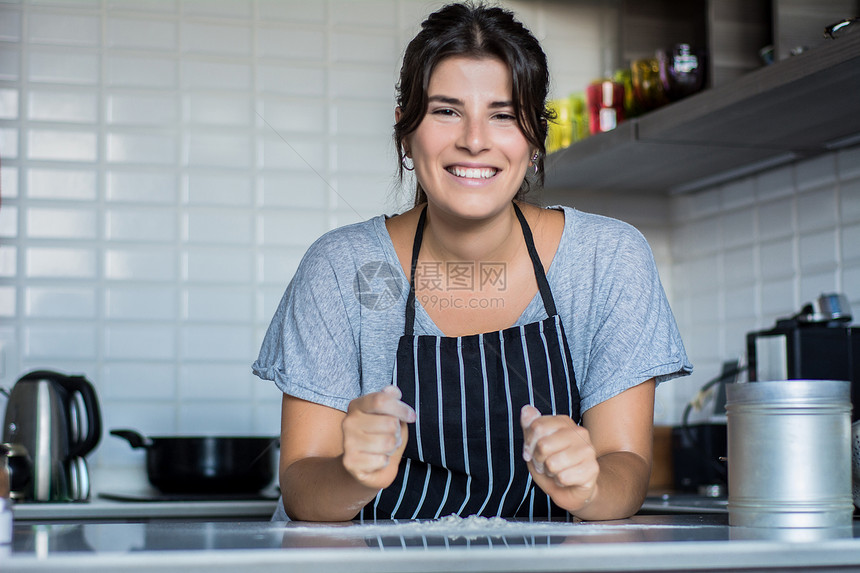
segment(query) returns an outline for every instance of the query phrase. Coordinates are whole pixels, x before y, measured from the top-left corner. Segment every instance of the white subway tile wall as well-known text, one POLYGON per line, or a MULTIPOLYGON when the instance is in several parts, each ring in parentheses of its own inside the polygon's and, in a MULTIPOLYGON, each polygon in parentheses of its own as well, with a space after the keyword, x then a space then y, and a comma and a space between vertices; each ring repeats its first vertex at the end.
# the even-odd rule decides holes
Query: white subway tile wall
MULTIPOLYGON (((395 84, 402 51, 425 15, 444 1, 404 0, 24 0, 0 3, 0 379, 0 386, 10 387, 22 373, 38 367, 85 373, 98 388, 106 428, 131 427, 150 434, 197 433, 276 435, 279 431, 280 397, 275 385, 255 379, 249 369, 276 306, 308 245, 330 228, 405 208, 410 194, 395 182, 396 158, 391 140, 395 84)), ((595 0, 565 3, 507 2, 547 46, 556 95, 578 91, 603 72, 602 58, 614 53, 614 41, 600 33, 601 23, 614 19, 614 10, 595 0)), ((144 458, 108 434, 90 461, 91 467, 140 466, 144 458)))
MULTIPOLYGON (((773 326, 777 319, 795 314, 803 304, 814 301, 821 293, 840 292, 846 294, 857 318, 860 307, 860 148, 855 147, 827 154, 672 200, 672 304, 688 351, 697 371, 690 377, 671 383, 676 409, 693 399, 701 386, 720 372, 722 360, 746 359, 745 333, 773 326)), ((682 410, 676 410, 671 417, 678 421, 682 410)))

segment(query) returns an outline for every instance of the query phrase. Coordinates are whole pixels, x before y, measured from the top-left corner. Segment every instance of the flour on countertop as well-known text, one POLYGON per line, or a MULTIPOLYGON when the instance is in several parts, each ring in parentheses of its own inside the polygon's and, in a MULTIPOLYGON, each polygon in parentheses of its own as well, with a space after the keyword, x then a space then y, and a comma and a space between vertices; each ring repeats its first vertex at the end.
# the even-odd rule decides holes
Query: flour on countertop
POLYGON ((437 529, 441 530, 474 531, 482 531, 486 529, 493 529, 508 528, 516 523, 505 520, 500 517, 493 517, 489 518, 474 515, 465 518, 452 514, 436 520, 425 522, 423 527, 429 531, 437 529))
POLYGON ((510 520, 499 517, 468 516, 464 518, 453 514, 438 519, 430 520, 395 520, 375 522, 354 522, 341 524, 296 522, 289 522, 285 528, 291 532, 354 537, 353 536, 397 535, 401 536, 424 535, 474 538, 478 536, 530 535, 577 535, 604 534, 615 531, 628 531, 632 529, 649 529, 701 527, 697 525, 689 526, 577 521, 573 522, 510 520))

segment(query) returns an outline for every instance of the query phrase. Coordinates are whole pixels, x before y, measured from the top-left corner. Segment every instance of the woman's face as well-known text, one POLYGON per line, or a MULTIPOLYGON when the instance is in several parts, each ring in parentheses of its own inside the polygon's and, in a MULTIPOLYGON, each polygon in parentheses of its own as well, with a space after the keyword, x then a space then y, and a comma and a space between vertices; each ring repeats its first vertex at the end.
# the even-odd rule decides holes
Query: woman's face
POLYGON ((507 65, 499 59, 452 56, 441 61, 432 72, 428 88, 428 108, 419 126, 406 140, 408 154, 415 164, 415 173, 431 204, 455 216, 471 219, 486 218, 507 208, 522 184, 532 151, 516 120, 512 99, 512 77, 507 65))

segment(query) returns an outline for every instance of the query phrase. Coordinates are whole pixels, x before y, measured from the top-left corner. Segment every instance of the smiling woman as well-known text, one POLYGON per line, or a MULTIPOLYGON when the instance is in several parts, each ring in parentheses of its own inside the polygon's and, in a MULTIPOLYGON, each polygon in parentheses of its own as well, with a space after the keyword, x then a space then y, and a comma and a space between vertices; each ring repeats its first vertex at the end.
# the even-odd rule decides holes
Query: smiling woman
MULTIPOLYGON (((494 80, 503 82, 506 78, 509 83, 496 93, 504 94, 503 99, 491 102, 491 106, 505 107, 522 134, 535 151, 532 161, 536 182, 543 183, 543 160, 548 123, 554 116, 546 105, 549 77, 546 56, 535 38, 511 13, 500 9, 472 9, 469 5, 454 4, 429 16, 405 52, 398 85, 398 112, 394 129, 394 138, 401 162, 400 179, 406 155, 404 140, 419 127, 428 111, 428 103, 436 97, 444 98, 445 94, 435 94, 428 84, 437 76, 437 65, 448 57, 458 56, 486 62, 495 60, 506 68, 494 80)), ((417 184, 415 204, 421 204, 425 199, 420 179, 417 184)), ((529 189, 529 182, 522 178, 518 195, 520 199, 529 189)))
POLYGON ((337 229, 317 240, 305 256, 274 317, 253 370, 262 378, 274 381, 283 392, 280 474, 283 502, 273 518, 330 521, 354 519, 435 518, 448 515, 545 519, 611 519, 633 515, 644 499, 650 473, 654 385, 691 370, 648 245, 636 230, 621 222, 564 208, 544 209, 520 201, 529 188, 528 169, 541 181, 546 130, 547 63, 537 40, 506 9, 456 3, 431 14, 407 48, 400 76, 394 136, 403 169, 414 169, 417 185, 415 206, 407 212, 337 229))
MULTIPOLYGON (((404 155, 413 161, 417 180, 426 196, 432 196, 433 203, 452 215, 477 219, 485 218, 510 207, 510 203, 523 181, 530 158, 535 152, 516 122, 511 97, 511 75, 506 65, 500 60, 493 58, 480 59, 456 56, 445 59, 434 70, 428 88, 428 104, 424 120, 404 139, 404 155)), ((396 119, 401 115, 398 107, 396 119)))

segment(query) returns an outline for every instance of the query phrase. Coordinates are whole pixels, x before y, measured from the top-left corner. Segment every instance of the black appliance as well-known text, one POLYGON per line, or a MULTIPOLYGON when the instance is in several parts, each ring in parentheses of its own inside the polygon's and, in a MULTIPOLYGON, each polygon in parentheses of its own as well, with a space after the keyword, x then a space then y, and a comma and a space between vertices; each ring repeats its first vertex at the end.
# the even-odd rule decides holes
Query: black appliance
POLYGON ((707 383, 700 389, 699 394, 684 410, 681 425, 673 427, 671 436, 672 454, 673 489, 677 492, 695 493, 709 497, 718 497, 725 496, 727 488, 727 467, 725 461, 727 453, 727 428, 725 414, 726 395, 725 388, 726 384, 735 382, 743 370, 737 360, 723 362, 721 374, 707 383), (710 418, 704 422, 691 423, 688 418, 695 402, 715 385, 713 407, 710 418))
POLYGON ((677 492, 692 492, 709 497, 725 496, 727 483, 727 468, 723 460, 727 454, 727 427, 725 423, 709 422, 672 427, 672 449, 673 489, 677 492))
POLYGON ((851 382, 851 396, 853 405, 852 422, 860 418, 860 327, 850 326, 851 315, 844 295, 822 295, 818 302, 818 309, 809 303, 795 316, 779 320, 772 329, 747 333, 748 378, 752 381, 805 379, 810 380, 843 380, 851 382))

